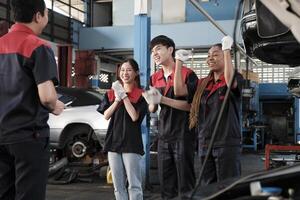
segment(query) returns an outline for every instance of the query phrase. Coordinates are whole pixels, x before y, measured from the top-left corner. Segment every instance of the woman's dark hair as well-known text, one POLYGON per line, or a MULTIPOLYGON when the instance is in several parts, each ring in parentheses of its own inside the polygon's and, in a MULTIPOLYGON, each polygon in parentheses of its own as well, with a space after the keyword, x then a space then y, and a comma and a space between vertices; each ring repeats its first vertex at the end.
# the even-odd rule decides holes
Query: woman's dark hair
MULTIPOLYGON (((197 87, 195 94, 192 101, 191 106, 189 117, 189 128, 192 129, 198 126, 199 112, 200 108, 200 104, 202 96, 203 93, 210 79, 213 75, 213 73, 214 72, 210 71, 207 77, 205 77, 202 81, 197 87)), ((222 44, 220 43, 219 43, 212 45, 211 47, 218 47, 221 51, 222 49, 222 44)))
POLYGON ((172 47, 173 47, 172 57, 174 58, 175 56, 175 45, 174 41, 170 38, 164 35, 160 35, 156 37, 151 40, 150 45, 150 49, 151 51, 154 47, 155 46, 160 44, 167 47, 167 48, 172 47))
POLYGON ((121 81, 121 80, 119 76, 120 72, 120 69, 122 65, 123 64, 128 62, 132 67, 133 69, 137 74, 136 79, 135 77, 136 86, 139 88, 141 88, 140 77, 139 72, 139 68, 138 64, 134 59, 130 58, 131 59, 128 59, 122 62, 121 64, 117 65, 117 80, 121 81))
POLYGON ((33 18, 36 13, 40 12, 41 15, 44 16, 44 12, 46 7, 44 0, 12 0, 11 4, 13 12, 14 12, 14 18, 16 22, 27 23, 28 23, 32 22, 33 18))

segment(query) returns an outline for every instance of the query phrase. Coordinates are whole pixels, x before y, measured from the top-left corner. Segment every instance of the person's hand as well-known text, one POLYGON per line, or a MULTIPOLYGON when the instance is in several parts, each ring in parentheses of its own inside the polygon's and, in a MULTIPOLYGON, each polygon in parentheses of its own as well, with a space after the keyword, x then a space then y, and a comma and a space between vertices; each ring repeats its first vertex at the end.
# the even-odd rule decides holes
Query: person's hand
POLYGON ((182 49, 180 49, 176 51, 175 54, 175 59, 178 60, 182 61, 183 62, 187 61, 189 58, 190 55, 191 57, 191 51, 186 50, 182 49))
POLYGON ((231 48, 233 44, 233 40, 230 36, 226 36, 222 38, 222 48, 223 52, 225 50, 231 50, 231 48))
POLYGON ((112 88, 114 91, 116 98, 117 99, 121 100, 122 99, 123 99, 127 97, 127 95, 122 85, 119 81, 116 81, 112 83, 112 88))
POLYGON ((57 99, 54 110, 53 109, 51 113, 55 115, 58 115, 62 113, 65 107, 65 105, 62 101, 58 100, 57 99))
POLYGON ((160 92, 155 87, 151 87, 150 85, 150 90, 143 92, 143 94, 142 94, 148 104, 159 104, 161 101, 162 96, 160 92))

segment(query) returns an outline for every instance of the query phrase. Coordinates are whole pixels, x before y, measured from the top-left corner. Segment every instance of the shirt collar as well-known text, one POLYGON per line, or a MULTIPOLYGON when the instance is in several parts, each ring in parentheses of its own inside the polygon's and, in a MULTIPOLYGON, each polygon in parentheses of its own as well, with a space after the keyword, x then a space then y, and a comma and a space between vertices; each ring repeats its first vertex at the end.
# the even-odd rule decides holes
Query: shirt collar
POLYGON ((225 81, 224 73, 223 73, 219 76, 218 80, 214 81, 214 79, 213 72, 212 74, 209 78, 209 82, 213 81, 216 82, 221 82, 225 81))
POLYGON ((12 32, 18 31, 19 32, 25 32, 29 34, 34 34, 33 30, 26 26, 22 24, 18 23, 17 23, 13 25, 10 30, 12 32))
MULTIPOLYGON (((163 79, 164 77, 164 72, 162 68, 158 71, 158 79, 163 79)), ((173 76, 175 72, 175 63, 172 68, 172 72, 173 73, 169 74, 169 78, 170 76, 173 80, 173 76)))
POLYGON ((159 80, 164 78, 164 74, 162 69, 160 69, 157 74, 158 81, 159 80))

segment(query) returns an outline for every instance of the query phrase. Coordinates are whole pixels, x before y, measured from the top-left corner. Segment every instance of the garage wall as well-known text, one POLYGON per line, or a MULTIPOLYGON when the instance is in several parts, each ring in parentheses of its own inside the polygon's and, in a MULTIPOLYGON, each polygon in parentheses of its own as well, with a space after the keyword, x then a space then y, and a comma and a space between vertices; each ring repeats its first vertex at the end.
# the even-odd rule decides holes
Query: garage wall
MULTIPOLYGON (((156 36, 162 34, 166 35, 172 38, 175 42, 178 48, 186 48, 191 47, 195 48, 202 47, 207 47, 213 44, 220 42, 223 35, 209 22, 192 22, 188 23, 177 23, 167 24, 151 25, 151 38, 156 36)), ((133 49, 134 43, 134 37, 133 26, 113 26, 111 27, 104 27, 84 28, 80 29, 79 49, 83 50, 92 49, 133 49)), ((232 35, 234 24, 234 20, 225 20, 223 21, 217 21, 230 35, 232 35)), ((238 41, 241 42, 241 38, 238 38, 238 41)))
MULTIPOLYGON (((170 23, 179 23, 185 21, 185 10, 186 0, 151 0, 151 24, 170 23)), ((113 0, 113 26, 119 26, 134 25, 134 0, 113 0)))

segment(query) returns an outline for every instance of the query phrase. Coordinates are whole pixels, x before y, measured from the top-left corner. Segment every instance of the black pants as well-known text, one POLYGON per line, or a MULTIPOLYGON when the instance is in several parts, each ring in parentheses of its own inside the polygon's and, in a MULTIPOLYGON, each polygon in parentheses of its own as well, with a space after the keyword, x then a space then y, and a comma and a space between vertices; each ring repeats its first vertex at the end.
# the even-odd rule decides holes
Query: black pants
MULTIPOLYGON (((239 146, 235 146, 231 147, 213 148, 212 152, 207 162, 206 166, 204 170, 203 175, 201 182, 202 185, 206 185, 212 183, 221 181, 225 179, 236 177, 239 177, 241 174, 241 147, 239 146)), ((203 163, 206 153, 207 149, 203 149, 200 151, 201 163, 203 163)))
POLYGON ((192 141, 175 141, 170 143, 159 140, 158 143, 158 169, 161 192, 162 199, 171 199, 178 196, 182 199, 185 199, 195 186, 194 158, 195 147, 192 141))
POLYGON ((44 200, 45 196, 48 172, 49 162, 49 142, 48 138, 37 138, 29 141, 13 144, 4 145, 0 145, 0 200, 44 200))

